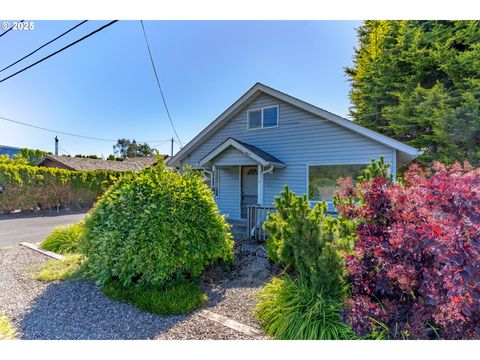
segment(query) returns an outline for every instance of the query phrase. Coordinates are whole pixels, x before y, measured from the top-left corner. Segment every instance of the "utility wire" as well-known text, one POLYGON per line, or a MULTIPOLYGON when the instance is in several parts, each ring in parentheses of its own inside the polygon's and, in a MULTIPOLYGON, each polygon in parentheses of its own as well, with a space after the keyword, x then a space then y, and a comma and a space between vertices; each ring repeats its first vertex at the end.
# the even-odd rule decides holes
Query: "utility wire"
POLYGON ((0 84, 1 83, 19 74, 40 63, 57 54, 78 43, 93 35, 98 32, 103 30, 118 21, 119 20, 114 20, 90 33, 73 42, 49 55, 28 66, 16 72, 15 73, 0 80, 0 84))
POLYGON ((150 59, 155 76, 158 87, 160 91, 161 96, 167 115, 176 137, 181 147, 183 147, 183 145, 179 137, 172 120, 161 86, 159 79, 153 59, 151 51, 148 40, 143 22, 143 20, 140 20, 144 36, 148 51, 150 59))
POLYGON ((0 116, 0 119, 10 122, 30 127, 50 132, 58 134, 66 135, 76 137, 95 140, 101 141, 112 142, 116 142, 117 140, 101 138, 94 137, 76 134, 67 132, 59 131, 34 125, 19 121, 0 116))
MULTIPOLYGON (((10 27, 8 30, 4 31, 1 35, 0 33, 0 37, 4 36, 5 35, 14 28, 12 27, 14 26, 10 27)), ((21 20, 20 23, 24 22, 24 20, 21 20)))
POLYGON ((59 145, 60 150, 64 153, 69 156, 71 156, 70 153, 60 146, 59 145))
POLYGON ((28 54, 9 65, 0 70, 0 72, 2 72, 17 64, 18 63, 34 54, 46 46, 64 36, 78 27, 82 25, 88 21, 89 20, 84 20, 68 30, 64 32, 58 36, 44 44, 28 54))
MULTIPOLYGON (((45 131, 51 132, 57 134, 67 135, 69 136, 82 138, 101 141, 109 142, 113 142, 115 143, 119 140, 101 138, 88 136, 51 129, 23 122, 0 116, 0 120, 2 120, 17 124, 34 128, 45 131)), ((165 139, 163 140, 153 140, 139 141, 142 142, 150 143, 157 142, 163 142, 165 143, 171 140, 169 139, 165 139)))

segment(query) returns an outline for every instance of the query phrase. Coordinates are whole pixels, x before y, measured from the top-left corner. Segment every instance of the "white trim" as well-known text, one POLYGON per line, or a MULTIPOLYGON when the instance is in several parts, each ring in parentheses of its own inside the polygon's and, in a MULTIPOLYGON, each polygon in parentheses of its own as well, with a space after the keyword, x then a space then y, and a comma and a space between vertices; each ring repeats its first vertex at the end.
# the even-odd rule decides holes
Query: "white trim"
POLYGON ((259 164, 257 172, 258 172, 257 179, 257 203, 262 206, 263 205, 264 191, 264 179, 263 166, 259 164))
POLYGON ((351 165, 363 165, 367 166, 371 163, 369 162, 347 162, 343 163, 307 163, 306 166, 306 193, 307 199, 309 202, 316 203, 323 201, 327 202, 328 203, 333 201, 329 200, 322 200, 324 199, 316 200, 311 200, 309 197, 309 168, 315 166, 324 166, 351 165))
POLYGON ((239 197, 239 214, 238 218, 241 219, 242 219, 242 167, 240 164, 239 169, 239 193, 238 191, 239 197))
POLYGON ((392 155, 392 161, 391 165, 390 170, 393 175, 393 179, 396 180, 397 178, 397 168, 396 163, 397 165, 397 161, 396 156, 397 158, 396 151, 397 153, 396 149, 392 149, 393 154, 392 155))
POLYGON ((212 166, 212 172, 211 170, 212 178, 211 176, 212 187, 214 194, 214 198, 217 199, 219 198, 219 193, 220 195, 219 188, 219 172, 218 168, 215 167, 217 166, 212 166), (218 188, 217 186, 218 183, 218 188))
POLYGON ((200 144, 203 139, 238 113, 247 105, 262 93, 269 95, 306 111, 335 123, 390 147, 405 153, 413 158, 422 154, 423 152, 403 143, 359 125, 351 121, 334 114, 298 99, 262 84, 258 83, 251 88, 233 104, 202 131, 167 162, 167 166, 173 166, 193 149, 200 144))
POLYGON ((265 160, 252 152, 233 138, 229 138, 216 148, 204 157, 198 162, 198 166, 203 166, 214 158, 219 155, 229 147, 231 146, 258 163, 264 166, 285 167, 285 164, 281 163, 265 161, 265 160))
POLYGON ((247 110, 247 131, 265 130, 267 129, 278 128, 279 126, 279 114, 280 106, 278 105, 271 105, 273 106, 268 106, 257 108, 247 110), (276 107, 277 111, 277 125, 275 126, 264 127, 264 110, 267 109, 271 109, 276 107), (261 115, 260 123, 260 127, 258 128, 250 128, 249 114, 255 111, 260 111, 261 115))

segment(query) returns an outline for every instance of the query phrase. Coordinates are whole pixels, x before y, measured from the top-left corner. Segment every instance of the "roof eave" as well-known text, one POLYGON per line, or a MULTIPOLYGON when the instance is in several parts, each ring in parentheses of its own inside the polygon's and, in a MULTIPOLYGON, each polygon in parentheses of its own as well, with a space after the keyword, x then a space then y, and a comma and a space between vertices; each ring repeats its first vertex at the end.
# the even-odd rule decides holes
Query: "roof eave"
POLYGON ((262 92, 266 94, 277 98, 285 102, 325 119, 329 120, 338 125, 360 134, 385 145, 415 157, 421 155, 421 151, 391 138, 364 127, 349 120, 332 113, 272 88, 260 83, 257 83, 251 88, 224 112, 212 122, 201 132, 167 162, 167 166, 178 166, 180 162, 189 151, 206 136, 219 125, 240 110, 245 103, 258 93, 262 92))

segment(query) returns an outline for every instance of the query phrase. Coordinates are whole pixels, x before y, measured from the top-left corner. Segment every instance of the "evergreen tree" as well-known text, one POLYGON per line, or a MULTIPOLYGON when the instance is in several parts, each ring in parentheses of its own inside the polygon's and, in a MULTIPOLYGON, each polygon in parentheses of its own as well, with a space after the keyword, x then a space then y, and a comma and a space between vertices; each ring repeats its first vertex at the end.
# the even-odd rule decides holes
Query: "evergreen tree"
POLYGON ((355 52, 353 67, 345 69, 353 88, 349 94, 352 102, 351 115, 355 122, 421 149, 426 152, 418 161, 430 164, 434 159, 449 163, 466 159, 475 164, 480 164, 480 21, 366 21, 357 30, 359 45, 355 52))

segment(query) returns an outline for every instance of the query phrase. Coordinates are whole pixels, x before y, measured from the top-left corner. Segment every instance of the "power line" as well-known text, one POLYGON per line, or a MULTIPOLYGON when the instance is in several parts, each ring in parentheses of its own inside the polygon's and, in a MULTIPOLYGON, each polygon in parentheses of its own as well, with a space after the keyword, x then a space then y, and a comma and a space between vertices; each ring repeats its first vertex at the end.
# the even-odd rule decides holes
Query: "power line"
POLYGON ((59 146, 60 150, 65 153, 69 156, 71 156, 69 152, 63 148, 64 147, 59 146))
POLYGON ((170 139, 168 140, 167 140, 163 142, 161 142, 161 143, 154 146, 152 147, 156 148, 161 146, 171 141, 171 139, 170 139))
MULTIPOLYGON (((35 125, 4 117, 0 116, 0 119, 6 121, 17 124, 45 131, 51 132, 57 134, 67 135, 69 136, 82 138, 100 141, 111 142, 116 143, 118 140, 94 137, 90 136, 72 133, 56 130, 35 125)), ((165 143, 171 140, 169 139, 162 140, 154 140, 138 141, 141 142, 152 143, 157 142, 161 142, 165 143)))
MULTIPOLYGON (((5 35, 14 28, 12 27, 14 26, 11 27, 5 31, 1 34, 0 33, 0 37, 4 36, 5 35)), ((24 20, 21 20, 20 23, 24 22, 24 20)))
POLYGON ((62 48, 30 65, 22 69, 7 77, 0 80, 0 84, 1 83, 19 74, 40 63, 57 54, 78 43, 82 41, 100 31, 110 26, 119 20, 114 20, 103 26, 86 35, 75 41, 62 48))
POLYGON ((57 40, 75 29, 80 26, 87 22, 89 20, 84 20, 78 24, 51 40, 36 49, 18 60, 4 68, 0 70, 0 72, 2 72, 34 54, 46 46, 57 40))
POLYGON ((42 130, 58 134, 66 135, 76 137, 95 140, 101 141, 112 142, 116 142, 117 140, 101 138, 94 137, 65 132, 38 126, 23 122, 15 120, 0 116, 0 119, 10 122, 42 130))
POLYGON ((159 79, 153 59, 151 51, 148 40, 143 22, 143 20, 140 20, 144 36, 148 51, 150 59, 154 72, 157 84, 160 91, 161 97, 168 117, 176 137, 181 147, 183 146, 183 145, 180 139, 176 130, 169 112, 159 79))

